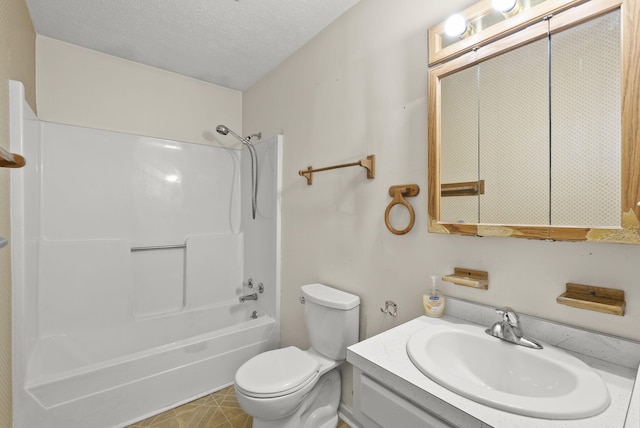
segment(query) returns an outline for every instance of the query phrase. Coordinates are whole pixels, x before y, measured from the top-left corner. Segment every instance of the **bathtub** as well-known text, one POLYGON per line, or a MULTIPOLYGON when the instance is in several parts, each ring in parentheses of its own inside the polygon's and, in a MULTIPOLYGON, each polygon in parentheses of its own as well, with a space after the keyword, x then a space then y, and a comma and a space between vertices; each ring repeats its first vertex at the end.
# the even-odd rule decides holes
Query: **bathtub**
POLYGON ((11 151, 26 156, 27 166, 11 171, 12 353, 13 427, 18 428, 103 428, 124 426, 231 384, 237 368, 250 357, 279 346, 280 282, 280 215, 282 136, 265 139, 255 146, 261 161, 259 209, 256 221, 251 218, 248 183, 239 179, 250 175, 250 161, 237 150, 39 121, 24 100, 24 87, 11 81, 11 151), (258 302, 238 303, 238 294, 251 292, 241 284, 251 278, 265 285, 258 302))
POLYGON ((141 320, 125 332, 117 329, 88 337, 55 336, 39 340, 29 361, 26 390, 40 410, 28 412, 30 420, 22 421, 20 426, 47 427, 112 427, 123 426, 230 385, 239 366, 253 356, 278 346, 274 338, 275 320, 262 312, 255 301, 242 304, 231 303, 200 310, 141 320), (168 327, 176 325, 190 329, 191 336, 182 340, 187 334, 168 327), (250 318, 255 310, 258 318, 250 318), (158 341, 166 343, 153 346, 158 341))

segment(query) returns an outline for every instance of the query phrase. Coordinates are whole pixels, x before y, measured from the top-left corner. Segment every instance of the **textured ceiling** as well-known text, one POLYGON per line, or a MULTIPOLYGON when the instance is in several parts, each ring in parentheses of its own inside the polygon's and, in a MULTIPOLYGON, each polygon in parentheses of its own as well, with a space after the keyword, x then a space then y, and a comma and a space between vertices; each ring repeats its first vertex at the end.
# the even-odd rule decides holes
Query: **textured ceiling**
POLYGON ((95 0, 27 0, 36 32, 42 35, 237 90, 247 89, 359 0, 95 0))

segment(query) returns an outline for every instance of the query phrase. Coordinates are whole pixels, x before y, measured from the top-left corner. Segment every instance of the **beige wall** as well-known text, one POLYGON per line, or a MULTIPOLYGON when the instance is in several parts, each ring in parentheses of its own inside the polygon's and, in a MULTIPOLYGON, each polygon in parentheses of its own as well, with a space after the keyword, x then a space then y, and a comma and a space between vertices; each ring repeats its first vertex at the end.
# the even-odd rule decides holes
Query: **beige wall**
POLYGON ((361 297, 361 337, 366 338, 422 314, 421 295, 429 284, 428 275, 450 273, 458 266, 489 271, 489 291, 476 290, 447 283, 442 284, 443 293, 495 306, 511 305, 516 311, 640 340, 640 285, 637 279, 637 262, 640 258, 640 246, 588 243, 547 242, 502 238, 484 238, 427 234, 426 209, 427 110, 426 106, 427 28, 474 2, 467 0, 440 2, 417 0, 363 0, 244 94, 244 130, 260 129, 267 135, 284 132, 282 319, 282 345, 308 346, 302 309, 298 301, 300 285, 320 281, 354 293, 361 297), (624 289, 629 311, 622 317, 565 307, 555 302, 568 281, 624 289), (389 200, 388 187, 404 183, 420 183, 421 195, 410 200, 417 212, 415 228, 405 236, 392 235, 385 227, 383 216, 389 200), (377 158, 376 179, 368 181, 360 167, 317 173, 311 187, 296 172, 311 165, 319 167, 355 160, 373 152, 377 158), (385 317, 379 309, 388 298, 398 303, 398 318, 385 317))
MULTIPOLYGON (((9 79, 22 81, 25 85, 27 100, 35 110, 35 35, 25 0, 0 0, 0 146, 9 149, 9 79)), ((10 251, 8 247, 0 250, 0 427, 7 428, 11 426, 12 417, 11 348, 11 274, 10 251)), ((0 168, 0 236, 10 239, 9 204, 9 182, 10 170, 0 168)))
POLYGON ((223 123, 240 133, 242 121, 242 92, 211 84, 39 35, 37 39, 37 63, 38 115, 41 120, 203 144, 236 146, 236 141, 229 137, 225 138, 214 132, 216 125, 223 123))

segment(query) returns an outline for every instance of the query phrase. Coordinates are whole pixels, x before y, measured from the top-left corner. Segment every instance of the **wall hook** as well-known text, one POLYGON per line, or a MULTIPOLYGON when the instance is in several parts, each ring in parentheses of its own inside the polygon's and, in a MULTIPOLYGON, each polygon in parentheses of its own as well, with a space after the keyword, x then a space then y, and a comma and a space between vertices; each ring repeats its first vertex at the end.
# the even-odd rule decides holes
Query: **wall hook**
POLYGON ((388 301, 385 301, 385 305, 384 309, 380 307, 380 311, 383 313, 388 314, 394 317, 398 316, 397 315, 397 304, 390 300, 386 300, 388 301))
POLYGON ((392 201, 387 207, 385 213, 385 223, 388 229, 393 233, 397 235, 401 235, 405 234, 411 230, 415 222, 415 213, 413 207, 403 197, 412 197, 419 194, 419 186, 416 184, 407 184, 405 185, 397 185, 389 187, 389 195, 393 197, 392 201), (408 226, 402 230, 398 230, 393 227, 390 221, 390 212, 393 207, 399 204, 405 206, 409 212, 410 217, 408 226))

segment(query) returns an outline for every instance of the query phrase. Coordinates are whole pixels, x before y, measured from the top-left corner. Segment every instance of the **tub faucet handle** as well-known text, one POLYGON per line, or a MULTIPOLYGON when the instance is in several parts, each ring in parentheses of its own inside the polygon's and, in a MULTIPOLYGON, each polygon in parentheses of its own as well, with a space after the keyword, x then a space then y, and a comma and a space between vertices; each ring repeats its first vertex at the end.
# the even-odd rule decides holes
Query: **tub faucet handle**
POLYGON ((246 288, 252 289, 254 285, 253 283, 253 279, 251 278, 249 278, 247 282, 243 282, 243 286, 248 287, 246 288))

